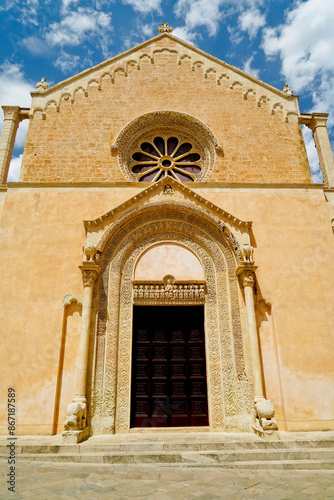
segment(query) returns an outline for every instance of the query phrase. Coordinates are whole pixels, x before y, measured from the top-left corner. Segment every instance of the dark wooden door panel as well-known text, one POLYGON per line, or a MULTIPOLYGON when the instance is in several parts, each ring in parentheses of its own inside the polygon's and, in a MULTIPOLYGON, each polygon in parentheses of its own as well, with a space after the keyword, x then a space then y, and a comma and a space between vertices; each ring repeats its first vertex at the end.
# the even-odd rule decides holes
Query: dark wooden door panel
POLYGON ((131 414, 131 427, 199 426, 208 425, 207 392, 204 335, 204 313, 203 306, 134 306, 134 315, 132 383, 131 414))

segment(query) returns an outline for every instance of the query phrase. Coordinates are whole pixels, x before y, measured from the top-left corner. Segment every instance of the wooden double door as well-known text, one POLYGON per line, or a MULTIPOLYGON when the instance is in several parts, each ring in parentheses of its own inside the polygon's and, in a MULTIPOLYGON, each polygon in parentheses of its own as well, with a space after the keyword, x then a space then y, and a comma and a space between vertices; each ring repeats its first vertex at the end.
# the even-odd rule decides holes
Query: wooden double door
POLYGON ((131 416, 131 427, 167 427, 190 426, 208 426, 207 384, 206 379, 205 344, 204 333, 204 306, 134 306, 133 348, 132 371, 131 416))

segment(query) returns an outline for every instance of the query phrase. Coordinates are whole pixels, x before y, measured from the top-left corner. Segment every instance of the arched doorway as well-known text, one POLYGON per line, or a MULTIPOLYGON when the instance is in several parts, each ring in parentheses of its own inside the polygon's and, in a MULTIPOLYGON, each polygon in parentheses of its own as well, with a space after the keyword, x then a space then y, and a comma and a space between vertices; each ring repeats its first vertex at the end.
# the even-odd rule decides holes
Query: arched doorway
MULTIPOLYGON (((252 388, 246 374, 240 315, 240 293, 236 271, 237 261, 236 251, 238 243, 230 236, 230 232, 223 223, 203 207, 191 203, 182 196, 171 198, 164 197, 164 180, 160 185, 148 188, 147 193, 158 189, 161 194, 161 200, 153 197, 149 203, 144 203, 117 216, 104 232, 98 247, 101 272, 99 290, 95 300, 97 304, 97 332, 91 382, 91 429, 94 434, 130 432, 132 423, 131 413, 133 337, 134 307, 139 306, 134 288, 140 267, 140 257, 149 255, 149 250, 160 251, 163 245, 171 245, 190 252, 199 264, 204 273, 205 297, 201 304, 190 304, 203 306, 205 326, 204 336, 208 416, 208 427, 213 430, 238 431, 249 431, 253 422, 252 388)), ((169 269, 176 282, 181 280, 169 269)), ((155 302, 152 306, 163 306, 153 298, 155 302)), ((163 282, 165 272, 158 281, 163 282)))
POLYGON ((199 260, 187 247, 171 242, 163 242, 149 248, 139 258, 134 269, 132 374, 131 393, 131 427, 163 427, 208 426, 207 382, 204 325, 205 283, 205 273, 199 260))

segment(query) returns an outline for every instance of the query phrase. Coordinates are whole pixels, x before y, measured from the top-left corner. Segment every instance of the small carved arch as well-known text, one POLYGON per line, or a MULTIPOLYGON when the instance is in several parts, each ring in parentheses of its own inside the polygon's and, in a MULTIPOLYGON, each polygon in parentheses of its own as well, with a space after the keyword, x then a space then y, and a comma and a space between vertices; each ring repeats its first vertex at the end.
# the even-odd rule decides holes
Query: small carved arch
POLYGON ((195 71, 196 68, 200 68, 204 66, 204 63, 201 61, 197 61, 199 60, 195 61, 192 65, 192 71, 195 71))
POLYGON ((208 75, 211 73, 216 74, 216 69, 215 69, 211 67, 212 68, 209 68, 205 71, 204 78, 208 78, 208 75))
POLYGON ((283 106, 281 102, 278 102, 274 104, 271 111, 271 114, 275 114, 275 110, 278 109, 283 111, 283 106))
POLYGON ((243 86, 242 82, 240 81, 234 81, 230 86, 231 89, 240 88, 244 87, 243 86))
POLYGON ((185 54, 181 55, 178 61, 178 65, 181 65, 183 60, 188 59, 191 61, 191 56, 188 54, 185 54))
POLYGON ((225 74, 221 74, 218 78, 217 81, 217 85, 221 85, 222 80, 224 79, 229 80, 230 78, 230 77, 227 73, 223 73, 225 74))
POLYGON ((243 95, 244 99, 247 99, 249 94, 254 95, 256 95, 256 91, 253 89, 251 88, 247 90, 243 95))

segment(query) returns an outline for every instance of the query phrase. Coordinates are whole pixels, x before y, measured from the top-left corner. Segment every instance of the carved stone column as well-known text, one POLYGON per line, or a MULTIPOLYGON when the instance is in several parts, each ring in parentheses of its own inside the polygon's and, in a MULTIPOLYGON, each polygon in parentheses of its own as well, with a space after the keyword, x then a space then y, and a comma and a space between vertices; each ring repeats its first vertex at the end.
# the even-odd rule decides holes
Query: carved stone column
POLYGON ((262 373, 260 352, 260 348, 256 324, 254 297, 255 271, 258 268, 252 263, 243 263, 238 269, 238 273, 244 290, 246 307, 249 338, 253 378, 254 392, 255 400, 263 398, 264 396, 262 373))
POLYGON ((2 106, 4 114, 4 121, 0 139, 0 185, 6 184, 8 172, 13 150, 17 129, 20 122, 22 120, 29 117, 25 108, 21 114, 21 108, 18 106, 2 106))
POLYGON ((74 402, 82 402, 86 403, 86 386, 88 362, 89 340, 90 326, 91 312, 93 292, 94 284, 98 277, 100 270, 98 266, 90 262, 85 262, 80 268, 82 273, 84 289, 81 326, 80 340, 77 365, 76 392, 74 402))
POLYGON ((325 185, 329 187, 334 187, 334 160, 326 124, 328 117, 328 113, 312 113, 312 115, 301 115, 301 120, 306 126, 312 130, 322 172, 325 185))
POLYGON ((252 260, 252 251, 250 245, 244 245, 243 252, 242 251, 244 260, 240 265, 237 271, 244 290, 247 317, 249 340, 253 377, 254 393, 254 398, 256 414, 256 426, 253 428, 262 435, 277 430, 277 422, 274 418, 274 407, 271 400, 265 400, 264 393, 260 347, 256 323, 254 294, 255 278, 255 272, 257 268, 252 260))
POLYGON ((76 393, 73 402, 68 405, 65 425, 63 435, 63 441, 69 443, 76 443, 88 436, 89 430, 86 424, 87 409, 86 398, 86 389, 88 365, 90 327, 93 292, 94 285, 100 272, 100 268, 96 265, 94 261, 86 261, 80 268, 82 273, 84 289, 79 349, 77 362, 76 385, 76 393))

